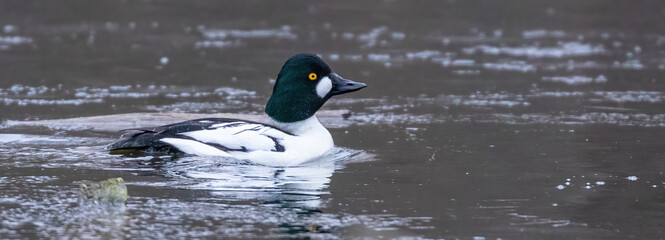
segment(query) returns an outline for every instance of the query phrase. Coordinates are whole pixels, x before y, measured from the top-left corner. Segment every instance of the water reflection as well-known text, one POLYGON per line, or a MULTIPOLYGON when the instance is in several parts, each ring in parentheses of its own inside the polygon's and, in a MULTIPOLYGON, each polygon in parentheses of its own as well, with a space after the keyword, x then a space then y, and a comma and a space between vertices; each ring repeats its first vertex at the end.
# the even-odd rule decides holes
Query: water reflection
POLYGON ((301 166, 285 167, 277 167, 251 164, 245 161, 225 158, 193 156, 163 160, 158 158, 152 161, 152 165, 157 167, 163 175, 171 180, 168 187, 201 190, 208 190, 211 194, 223 199, 234 201, 243 200, 259 200, 268 203, 276 203, 286 207, 298 207, 310 209, 318 209, 321 205, 321 195, 328 194, 326 188, 329 184, 334 171, 343 167, 348 163, 373 160, 373 155, 361 151, 343 148, 335 148, 330 154, 301 166))

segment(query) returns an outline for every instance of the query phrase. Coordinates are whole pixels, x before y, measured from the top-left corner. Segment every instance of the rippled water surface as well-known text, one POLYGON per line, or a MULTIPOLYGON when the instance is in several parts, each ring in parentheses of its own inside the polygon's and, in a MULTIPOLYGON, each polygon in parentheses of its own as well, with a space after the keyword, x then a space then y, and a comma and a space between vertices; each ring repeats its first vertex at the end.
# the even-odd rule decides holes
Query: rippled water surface
POLYGON ((0 1, 0 164, 0 238, 310 238, 559 239, 657 239, 665 236, 665 29, 665 4, 660 1, 534 1, 401 1, 341 2, 87 1, 0 1), (322 160, 298 167, 267 167, 240 161, 198 157, 126 157, 108 154, 103 147, 120 137, 117 132, 15 126, 11 122, 141 112, 214 113, 262 114, 279 69, 287 58, 298 52, 318 53, 342 76, 369 84, 364 90, 331 99, 323 108, 351 110, 346 127, 330 129, 338 148, 322 160), (129 197, 126 207, 79 203, 75 181, 104 179, 121 176, 127 182, 129 197))

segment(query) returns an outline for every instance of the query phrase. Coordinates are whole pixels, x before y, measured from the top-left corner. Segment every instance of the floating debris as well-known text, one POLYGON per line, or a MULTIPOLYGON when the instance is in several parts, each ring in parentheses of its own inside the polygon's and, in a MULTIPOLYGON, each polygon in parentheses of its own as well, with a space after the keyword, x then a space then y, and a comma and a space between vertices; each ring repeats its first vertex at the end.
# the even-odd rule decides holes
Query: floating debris
POLYGON ((94 182, 86 180, 79 182, 79 189, 78 194, 81 201, 90 201, 96 204, 103 203, 108 203, 113 204, 120 203, 125 204, 128 198, 128 194, 126 186, 122 178, 118 177, 119 178, 110 178, 106 180, 98 182, 94 182))

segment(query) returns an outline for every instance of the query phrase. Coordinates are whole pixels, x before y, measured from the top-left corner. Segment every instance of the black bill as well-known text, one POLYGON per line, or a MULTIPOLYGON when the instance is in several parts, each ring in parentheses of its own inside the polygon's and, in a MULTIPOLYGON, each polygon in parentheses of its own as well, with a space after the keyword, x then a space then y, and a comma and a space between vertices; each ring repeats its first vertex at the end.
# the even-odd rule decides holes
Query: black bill
POLYGON ((367 86, 367 85, 363 83, 357 82, 347 79, 342 78, 342 77, 335 73, 331 73, 329 76, 332 82, 332 88, 330 92, 331 95, 337 95, 356 91, 361 89, 367 86))

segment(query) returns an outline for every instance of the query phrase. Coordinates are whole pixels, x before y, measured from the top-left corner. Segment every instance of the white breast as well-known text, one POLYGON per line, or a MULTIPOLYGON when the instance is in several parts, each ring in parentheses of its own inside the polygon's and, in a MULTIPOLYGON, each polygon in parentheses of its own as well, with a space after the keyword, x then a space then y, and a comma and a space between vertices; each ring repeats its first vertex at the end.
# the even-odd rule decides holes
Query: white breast
POLYGON ((273 120, 273 125, 294 135, 284 136, 281 142, 285 148, 285 151, 280 153, 262 151, 233 154, 235 156, 252 161, 259 164, 281 166, 287 166, 300 165, 324 156, 330 152, 334 146, 332 137, 326 128, 322 126, 316 117, 313 116, 308 119, 292 123, 284 123, 273 120))

